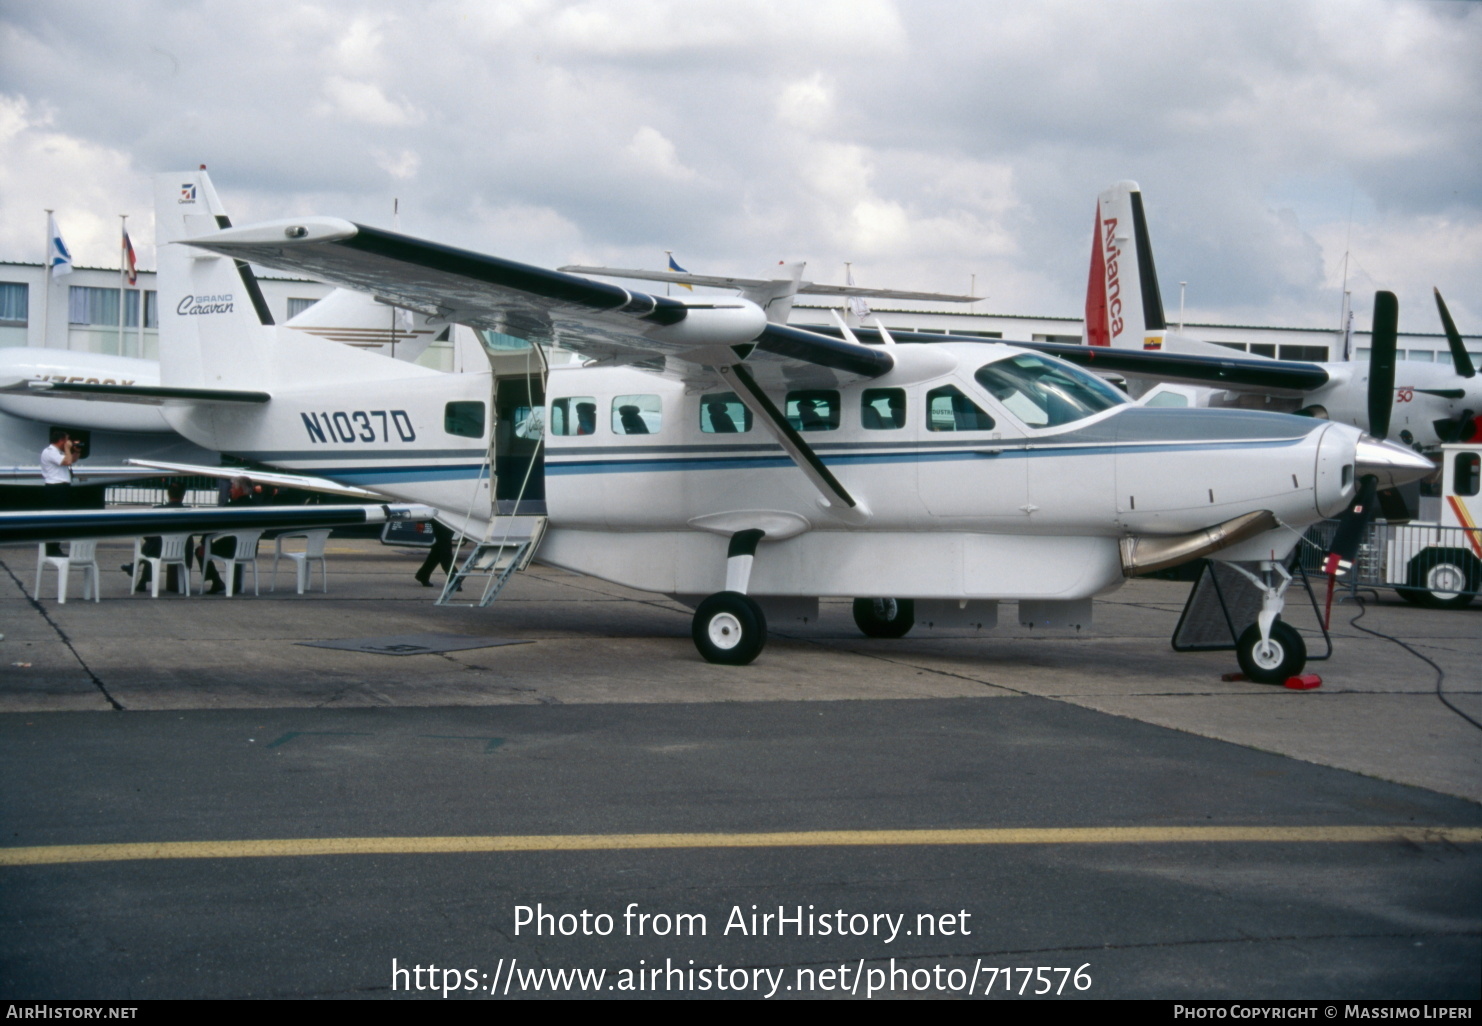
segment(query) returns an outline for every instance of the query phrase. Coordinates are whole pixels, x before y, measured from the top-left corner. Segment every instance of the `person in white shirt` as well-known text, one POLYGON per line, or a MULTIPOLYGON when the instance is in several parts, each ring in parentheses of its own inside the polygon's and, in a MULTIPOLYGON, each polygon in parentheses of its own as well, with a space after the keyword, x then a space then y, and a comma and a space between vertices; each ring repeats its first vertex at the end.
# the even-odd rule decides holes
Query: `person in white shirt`
MULTIPOLYGON (((44 508, 54 510, 69 509, 72 505, 72 466, 79 458, 77 444, 65 429, 53 428, 50 433, 51 442, 40 453, 40 466, 43 484, 43 496, 44 508)), ((51 555, 61 555, 59 543, 48 543, 47 553, 51 555)))

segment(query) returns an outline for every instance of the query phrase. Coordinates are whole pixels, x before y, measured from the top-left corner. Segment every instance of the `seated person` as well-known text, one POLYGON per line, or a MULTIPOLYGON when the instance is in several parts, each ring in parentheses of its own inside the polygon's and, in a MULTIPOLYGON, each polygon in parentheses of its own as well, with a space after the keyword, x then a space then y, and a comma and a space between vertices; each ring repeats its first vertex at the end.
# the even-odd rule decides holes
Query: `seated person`
MULTIPOLYGON (((185 508, 184 498, 186 489, 184 483, 176 478, 167 483, 167 501, 152 508, 185 508)), ((141 548, 141 555, 147 557, 158 557, 162 548, 162 538, 158 536, 145 536, 141 548)), ((139 581, 135 588, 135 592, 143 592, 152 580, 152 564, 144 562, 139 581)), ((179 591, 177 567, 171 565, 167 569, 166 588, 179 591)), ((132 577, 135 565, 131 563, 122 566, 121 570, 132 577)), ((186 567, 192 566, 192 553, 188 545, 186 551, 186 567)))
MULTIPOLYGON (((238 476, 231 479, 227 506, 243 506, 252 505, 254 501, 253 483, 247 476, 238 476)), ((207 558, 204 552, 199 555, 205 568, 204 579, 211 584, 207 594, 222 594, 226 590, 215 565, 207 558)), ((226 558, 238 558, 239 554, 236 550, 238 539, 234 537, 222 537, 212 541, 210 554, 226 558)), ((239 563, 234 569, 233 594, 240 593, 242 579, 242 567, 239 563)))

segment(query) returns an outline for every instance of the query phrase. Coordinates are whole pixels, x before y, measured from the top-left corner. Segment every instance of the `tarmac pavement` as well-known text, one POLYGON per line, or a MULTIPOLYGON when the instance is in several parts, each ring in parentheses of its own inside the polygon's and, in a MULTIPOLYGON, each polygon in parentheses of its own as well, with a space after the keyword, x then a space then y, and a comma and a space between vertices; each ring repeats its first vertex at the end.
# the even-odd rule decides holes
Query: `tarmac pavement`
MULTIPOLYGON (((997 631, 863 639, 843 602, 825 602, 817 624, 779 625, 752 667, 710 667, 693 651, 687 609, 668 600, 543 567, 518 576, 491 609, 440 607, 410 578, 420 556, 361 540, 331 542, 329 593, 283 593, 225 597, 131 596, 120 572, 105 574, 102 602, 33 600, 34 547, 0 547, 0 890, 0 992, 12 997, 402 996, 390 964, 456 966, 487 996, 489 975, 519 966, 633 972, 666 962, 777 973, 819 997, 816 972, 846 964, 860 974, 922 968, 973 975, 980 995, 990 967, 1090 965, 1087 997, 1482 997, 1482 732, 1437 700, 1435 671, 1403 647, 1360 626, 1402 639, 1443 668, 1449 700, 1482 721, 1482 610, 1419 610, 1385 594, 1366 608, 1335 606, 1333 659, 1310 665, 1325 683, 1310 693, 1223 679, 1234 653, 1174 654, 1168 642, 1188 585, 1139 580, 1097 603, 1095 627, 1080 634, 1023 630, 1006 604, 997 631), (914 916, 972 912, 973 932, 926 938, 783 936, 718 931, 735 909, 754 904, 914 916), (707 916, 705 937, 537 936, 514 930, 517 905, 620 915, 632 901, 642 909, 707 916), (301 644, 405 634, 455 634, 529 643, 393 657, 301 644)), ((103 567, 129 559, 122 544, 98 548, 103 567)))

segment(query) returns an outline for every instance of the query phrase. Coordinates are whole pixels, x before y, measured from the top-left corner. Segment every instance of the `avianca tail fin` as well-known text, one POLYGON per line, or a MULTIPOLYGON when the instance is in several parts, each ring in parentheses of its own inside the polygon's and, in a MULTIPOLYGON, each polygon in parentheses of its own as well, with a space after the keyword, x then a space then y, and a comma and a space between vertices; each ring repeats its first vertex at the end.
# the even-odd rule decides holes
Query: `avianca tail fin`
POLYGON ((1153 259, 1140 188, 1135 181, 1121 181, 1098 196, 1086 305, 1085 342, 1090 345, 1156 350, 1162 349, 1168 331, 1153 259))

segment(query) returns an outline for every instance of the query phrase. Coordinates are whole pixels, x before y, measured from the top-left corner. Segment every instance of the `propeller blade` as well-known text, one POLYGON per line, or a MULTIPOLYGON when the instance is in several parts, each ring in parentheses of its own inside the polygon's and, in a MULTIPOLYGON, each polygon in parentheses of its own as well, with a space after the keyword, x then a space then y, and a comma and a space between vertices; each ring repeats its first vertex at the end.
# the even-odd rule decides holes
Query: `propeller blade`
POLYGON ((1459 333, 1438 288, 1433 288, 1435 299, 1451 353, 1453 364, 1458 374, 1464 378, 1472 378, 1476 372, 1459 333))
POLYGON ((1368 524, 1377 508, 1378 479, 1372 475, 1366 475, 1362 479, 1358 496, 1353 506, 1341 517, 1326 559, 1323 565, 1324 573, 1331 577, 1336 577, 1352 565, 1368 524))
POLYGON ((1388 436, 1393 402, 1397 343, 1398 306, 1396 297, 1392 292, 1380 291, 1375 294, 1372 329, 1368 399, 1369 434, 1376 439, 1383 439, 1388 436))

